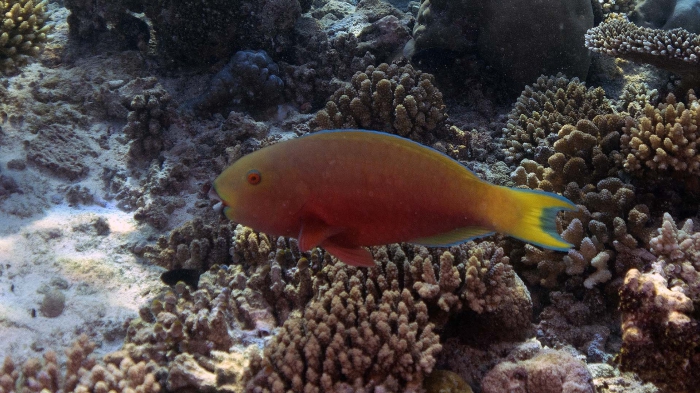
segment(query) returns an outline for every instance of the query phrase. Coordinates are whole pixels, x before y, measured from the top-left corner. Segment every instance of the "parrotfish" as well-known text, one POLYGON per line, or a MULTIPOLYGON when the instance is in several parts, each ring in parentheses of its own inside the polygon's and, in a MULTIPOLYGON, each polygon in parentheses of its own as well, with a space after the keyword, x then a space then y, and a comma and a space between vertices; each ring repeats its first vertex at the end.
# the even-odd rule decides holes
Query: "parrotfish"
POLYGON ((373 257, 365 247, 400 242, 406 242, 428 246, 449 246, 498 232, 550 249, 565 251, 572 246, 563 240, 557 232, 556 217, 558 212, 577 208, 569 200, 556 194, 539 191, 498 186, 480 179, 463 165, 438 151, 401 137, 381 132, 360 130, 330 130, 310 134, 294 139, 280 142, 244 156, 223 171, 214 181, 209 195, 223 204, 225 216, 233 221, 271 235, 297 237, 300 250, 307 251, 319 246, 345 263, 356 266, 375 266, 373 257))

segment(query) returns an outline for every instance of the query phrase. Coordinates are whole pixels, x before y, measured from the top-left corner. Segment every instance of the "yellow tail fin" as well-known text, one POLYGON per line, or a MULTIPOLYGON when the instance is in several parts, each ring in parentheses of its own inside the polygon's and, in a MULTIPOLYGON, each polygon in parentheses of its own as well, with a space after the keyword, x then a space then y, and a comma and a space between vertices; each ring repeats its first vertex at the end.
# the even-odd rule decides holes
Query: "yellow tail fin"
POLYGON ((498 230, 529 243, 539 246, 560 251, 567 251, 572 245, 562 239, 557 231, 556 222, 557 213, 563 210, 567 211, 578 209, 575 205, 566 198, 553 193, 526 189, 502 188, 504 193, 508 194, 506 199, 511 201, 513 209, 503 209, 510 212, 511 217, 499 221, 503 224, 498 230))

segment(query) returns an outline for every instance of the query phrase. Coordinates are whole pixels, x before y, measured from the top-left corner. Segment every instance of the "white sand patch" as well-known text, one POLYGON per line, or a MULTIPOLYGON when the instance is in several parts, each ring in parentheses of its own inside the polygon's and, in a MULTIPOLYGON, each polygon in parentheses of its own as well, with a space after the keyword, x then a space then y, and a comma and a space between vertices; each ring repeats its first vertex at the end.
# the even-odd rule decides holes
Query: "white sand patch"
POLYGON ((125 246, 139 236, 132 214, 123 212, 111 206, 103 207, 92 206, 76 208, 59 205, 46 210, 40 218, 22 220, 9 216, 0 216, 0 356, 11 355, 17 360, 39 355, 42 349, 59 349, 68 347, 79 334, 86 333, 102 346, 96 352, 103 353, 119 349, 123 341, 127 321, 137 315, 139 307, 149 298, 150 291, 162 285, 159 279, 161 269, 142 264, 125 246), (41 306, 46 289, 57 289, 65 295, 65 308, 58 317, 50 318, 42 315, 41 306), (99 218, 105 219, 110 229, 107 234, 99 235, 95 225, 99 218))

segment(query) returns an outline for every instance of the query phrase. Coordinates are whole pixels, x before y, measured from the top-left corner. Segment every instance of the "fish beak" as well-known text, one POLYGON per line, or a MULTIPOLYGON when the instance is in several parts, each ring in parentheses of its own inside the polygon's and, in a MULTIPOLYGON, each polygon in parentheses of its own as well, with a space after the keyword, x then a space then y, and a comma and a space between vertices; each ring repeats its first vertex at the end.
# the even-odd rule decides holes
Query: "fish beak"
POLYGON ((217 213, 221 213, 224 207, 224 203, 222 199, 219 196, 215 189, 214 185, 212 184, 210 188, 208 193, 208 197, 212 200, 217 201, 217 202, 213 207, 213 208, 217 213))

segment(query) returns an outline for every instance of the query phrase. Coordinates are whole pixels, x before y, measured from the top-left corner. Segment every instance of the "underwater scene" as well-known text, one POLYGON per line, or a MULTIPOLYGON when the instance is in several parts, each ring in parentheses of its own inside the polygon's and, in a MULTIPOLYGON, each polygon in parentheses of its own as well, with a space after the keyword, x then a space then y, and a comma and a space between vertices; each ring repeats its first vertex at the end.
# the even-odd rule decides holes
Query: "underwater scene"
POLYGON ((700 393, 700 0, 37 0, 0 0, 0 393, 302 392, 421 393, 653 393, 700 393))

